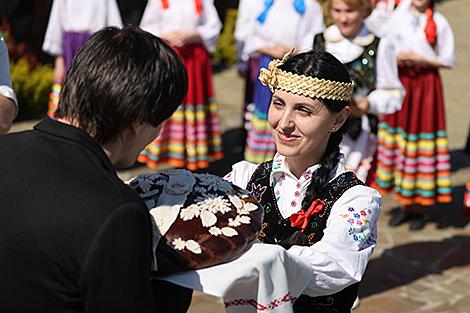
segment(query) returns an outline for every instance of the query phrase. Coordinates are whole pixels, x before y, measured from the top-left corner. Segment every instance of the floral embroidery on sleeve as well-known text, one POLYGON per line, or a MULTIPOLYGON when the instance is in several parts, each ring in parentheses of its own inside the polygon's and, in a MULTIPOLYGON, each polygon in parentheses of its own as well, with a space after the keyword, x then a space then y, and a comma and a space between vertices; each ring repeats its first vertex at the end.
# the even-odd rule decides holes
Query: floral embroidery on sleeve
POLYGON ((375 239, 371 237, 370 224, 370 216, 373 212, 371 208, 357 209, 349 206, 348 211, 340 215, 349 225, 347 232, 350 237, 358 244, 359 250, 362 250, 375 243, 375 239))

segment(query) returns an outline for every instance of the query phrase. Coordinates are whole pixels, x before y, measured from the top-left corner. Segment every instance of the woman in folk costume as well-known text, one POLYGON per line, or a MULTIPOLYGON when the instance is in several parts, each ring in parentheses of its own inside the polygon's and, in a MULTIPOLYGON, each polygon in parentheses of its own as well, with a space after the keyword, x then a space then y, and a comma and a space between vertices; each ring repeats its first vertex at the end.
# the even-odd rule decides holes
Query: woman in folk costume
POLYGON ((397 45, 398 51, 396 56, 399 66, 399 75, 406 92, 401 111, 384 116, 379 133, 378 167, 377 174, 377 187, 383 192, 394 190, 401 207, 400 213, 394 216, 390 221, 390 225, 396 226, 411 218, 410 229, 422 229, 425 224, 425 209, 437 202, 446 203, 451 202, 450 160, 446 127, 443 91, 438 69, 453 67, 455 62, 453 32, 446 18, 433 10, 433 0, 413 0, 410 8, 394 15, 391 21, 394 26, 388 35, 397 45))
POLYGON ((117 4, 115 0, 106 0, 102 1, 90 0, 54 0, 52 6, 48 24, 42 48, 44 52, 55 56, 54 73, 54 83, 50 97, 48 115, 52 117, 57 107, 61 87, 67 70, 71 64, 73 57, 86 40, 95 32, 106 26, 112 26, 121 27, 122 23, 120 13, 117 4))
POLYGON ((267 121, 267 113, 272 94, 269 89, 256 80, 260 68, 266 67, 273 58, 280 58, 287 52, 295 48, 299 51, 309 50, 315 34, 323 31, 323 17, 321 8, 315 0, 247 0, 240 3, 240 13, 237 23, 237 34, 243 33, 244 44, 241 58, 249 63, 249 72, 248 79, 253 80, 253 94, 252 101, 254 105, 250 120, 245 151, 245 159, 251 162, 261 162, 272 158, 275 152, 275 145, 269 129, 269 125, 267 121))
POLYGON ((167 41, 180 55, 188 71, 188 93, 186 98, 171 118, 166 121, 159 136, 140 155, 138 161, 146 164, 150 167, 155 167, 162 163, 168 163, 173 166, 193 170, 208 167, 209 161, 222 158, 222 152, 219 121, 213 90, 211 65, 209 53, 214 51, 221 29, 221 24, 212 0, 149 0, 140 25, 142 29, 149 31, 167 41))
POLYGON ((371 13, 371 4, 369 0, 329 0, 325 5, 334 24, 327 28, 324 33, 315 36, 314 49, 325 49, 339 59, 346 67, 355 84, 355 88, 353 97, 352 114, 349 121, 350 126, 343 139, 341 147, 346 159, 348 169, 355 171, 358 177, 369 185, 373 180, 376 147, 377 139, 378 115, 394 112, 400 108, 403 95, 403 88, 398 78, 396 61, 394 57, 394 45, 386 39, 381 40, 371 32, 364 24, 365 18, 371 13))
POLYGON ((372 0, 374 7, 369 17, 365 21, 366 26, 370 31, 376 35, 381 38, 385 36, 389 28, 394 26, 388 24, 389 19, 391 18, 392 14, 399 11, 403 9, 407 10, 410 6, 411 0, 372 0))
POLYGON ((362 183, 353 172, 348 172, 339 148, 345 123, 351 111, 350 101, 353 91, 353 85, 346 69, 335 57, 324 51, 312 51, 270 62, 268 69, 261 70, 260 81, 271 88, 273 95, 268 114, 268 120, 278 150, 273 160, 258 165, 244 161, 235 164, 226 178, 243 188, 249 189, 265 209, 264 223, 259 239, 266 243, 282 245, 292 253, 304 259, 312 267, 311 282, 294 304, 294 312, 349 312, 356 297, 359 284, 376 243, 377 229, 376 224, 381 208, 381 198, 378 192, 362 183))

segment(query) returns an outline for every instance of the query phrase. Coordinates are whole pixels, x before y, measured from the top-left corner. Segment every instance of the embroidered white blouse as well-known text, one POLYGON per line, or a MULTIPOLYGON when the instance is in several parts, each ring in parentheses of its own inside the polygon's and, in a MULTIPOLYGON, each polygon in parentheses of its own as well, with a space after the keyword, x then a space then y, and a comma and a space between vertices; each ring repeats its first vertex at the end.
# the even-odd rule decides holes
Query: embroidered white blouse
POLYGON ((52 55, 62 55, 63 51, 62 42, 64 32, 88 32, 93 33, 107 26, 111 26, 122 27, 122 22, 119 10, 115 0, 103 0, 99 1, 95 0, 54 0, 51 11, 43 45, 42 50, 52 55))
POLYGON ((423 13, 415 16, 410 10, 401 10, 393 15, 389 23, 393 26, 387 35, 395 44, 397 52, 415 51, 430 60, 436 60, 440 62, 445 66, 451 68, 455 66, 455 54, 454 35, 451 26, 445 17, 438 12, 434 11, 433 17, 435 21, 437 29, 437 43, 434 48, 427 42, 424 31, 427 21, 427 16, 423 13))
POLYGON ((202 0, 203 9, 201 16, 197 15, 194 0, 169 0, 169 8, 163 9, 162 0, 148 0, 140 25, 141 28, 157 36, 162 33, 181 30, 196 30, 202 38, 206 50, 210 52, 214 51, 221 31, 222 25, 214 5, 213 0, 202 0))
MULTIPOLYGON (((376 243, 377 237, 377 222, 381 209, 381 195, 375 190, 365 186, 354 186, 345 192, 332 207, 322 239, 310 247, 298 246, 291 247, 288 252, 300 257, 312 265, 311 281, 303 294, 314 296, 333 294, 352 284, 361 280, 376 243)), ((273 161, 273 168, 270 181, 274 188, 275 195, 281 215, 286 219, 300 210, 302 201, 311 178, 320 165, 314 165, 306 170, 298 180, 290 171, 282 155, 276 154, 273 161)), ((226 175, 226 179, 243 188, 248 188, 247 184, 258 165, 244 161, 233 165, 231 173, 226 175)), ((330 180, 345 172, 343 158, 337 167, 331 174, 330 180)))
POLYGON ((8 53, 7 47, 3 37, 0 32, 0 94, 12 100, 18 108, 18 104, 15 92, 12 88, 11 76, 10 73, 8 53))
POLYGON ((304 14, 299 14, 295 9, 293 5, 293 0, 275 0, 267 15, 265 22, 262 24, 257 20, 258 16, 265 10, 265 0, 241 0, 239 7, 239 13, 236 26, 235 37, 238 42, 244 42, 244 47, 242 53, 242 60, 246 61, 251 54, 262 48, 266 48, 271 47, 277 44, 282 44, 288 47, 296 47, 301 51, 311 50, 314 37, 314 35, 323 31, 324 26, 322 10, 320 6, 316 0, 305 0, 305 5, 306 9, 304 14))
MULTIPOLYGON (((401 107, 403 97, 405 92, 403 87, 398 77, 398 70, 396 58, 396 48, 393 42, 386 38, 380 40, 377 52, 376 83, 376 89, 369 93, 367 96, 370 106, 370 112, 377 114, 389 114, 398 111, 401 107)), ((371 44, 375 37, 364 25, 354 39, 350 40, 342 36, 337 25, 332 25, 324 31, 326 51, 332 54, 343 63, 347 63, 352 61, 359 57, 364 51, 364 47, 371 44)))

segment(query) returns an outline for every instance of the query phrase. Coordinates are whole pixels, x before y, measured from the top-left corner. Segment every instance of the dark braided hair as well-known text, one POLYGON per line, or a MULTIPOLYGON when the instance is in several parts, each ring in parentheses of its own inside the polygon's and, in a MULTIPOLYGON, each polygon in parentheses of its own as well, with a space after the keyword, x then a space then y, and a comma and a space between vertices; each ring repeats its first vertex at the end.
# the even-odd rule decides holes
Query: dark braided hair
MULTIPOLYGON (((278 68, 295 74, 348 83, 351 81, 348 72, 342 63, 329 53, 321 50, 316 50, 308 52, 301 53, 290 58, 282 65, 278 68)), ((342 134, 346 132, 348 127, 346 122, 342 127, 331 134, 327 146, 325 153, 320 162, 320 166, 312 176, 311 180, 302 203, 302 209, 307 210, 310 206, 313 200, 317 199, 321 191, 329 181, 330 174, 336 167, 339 161, 339 157, 340 153, 339 146, 342 140, 342 134)), ((332 112, 339 112, 345 107, 349 105, 349 101, 334 100, 328 99, 317 99, 323 102, 328 109, 332 112)), ((308 239, 299 231, 294 234, 284 245, 289 246, 293 244, 301 244, 308 239)))

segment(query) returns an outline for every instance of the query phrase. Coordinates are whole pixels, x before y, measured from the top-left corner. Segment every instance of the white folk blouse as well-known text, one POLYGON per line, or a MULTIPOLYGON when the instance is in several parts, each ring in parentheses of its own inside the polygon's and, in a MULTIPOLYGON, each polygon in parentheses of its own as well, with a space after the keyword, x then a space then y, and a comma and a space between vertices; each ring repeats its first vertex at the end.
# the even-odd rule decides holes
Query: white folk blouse
POLYGON ((391 28, 395 26, 387 24, 391 17, 397 12, 401 10, 407 10, 411 4, 411 0, 401 0, 397 6, 396 4, 396 0, 379 0, 376 4, 371 14, 365 21, 367 28, 375 34, 380 37, 384 37, 391 28))
POLYGON ((277 44, 282 44, 288 47, 295 47, 302 51, 307 51, 312 49, 312 45, 315 34, 322 32, 324 28, 323 16, 321 6, 314 0, 305 0, 305 5, 306 9, 304 14, 297 13, 293 5, 293 0, 275 0, 267 15, 265 22, 262 24, 257 20, 258 16, 265 10, 265 0, 241 0, 240 2, 237 23, 235 33, 235 37, 238 42, 243 42, 242 60, 246 61, 251 54, 262 48, 266 48, 271 47, 277 44))
POLYGON ((64 32, 86 32, 93 33, 107 26, 111 26, 122 27, 122 22, 119 10, 115 0, 54 0, 51 11, 43 45, 43 51, 52 55, 63 55, 62 41, 64 32))
MULTIPOLYGON (((345 192, 332 207, 322 239, 310 247, 300 246, 291 247, 288 252, 300 257, 312 265, 311 281, 303 293, 312 297, 333 294, 352 284, 361 280, 369 260, 376 245, 377 235, 377 222, 381 209, 381 196, 376 190, 365 186, 354 186, 345 192)), ((286 218, 299 211, 310 179, 319 165, 314 165, 306 170, 298 180, 289 170, 284 157, 276 153, 273 163, 273 169, 270 179, 274 189, 281 215, 286 218)), ((243 161, 232 166, 232 172, 226 175, 226 179, 245 189, 258 165, 243 161)), ((345 171, 344 162, 342 158, 339 164, 329 177, 333 179, 345 171)))
POLYGON ((196 14, 195 0, 169 0, 169 7, 166 9, 163 8, 161 0, 148 0, 140 25, 141 28, 157 36, 163 33, 175 31, 190 30, 196 30, 202 38, 206 50, 210 52, 214 52, 221 31, 222 25, 214 5, 213 0, 202 0, 203 9, 201 15, 196 14))
POLYGON ((415 51, 430 60, 434 60, 438 61, 447 67, 451 68, 455 66, 455 54, 454 35, 451 26, 445 17, 440 13, 435 11, 433 17, 435 21, 437 29, 437 43, 434 48, 427 42, 424 31, 427 21, 427 17, 424 13, 417 15, 413 14, 410 10, 401 10, 392 16, 389 24, 394 26, 389 31, 387 35, 395 44, 397 52, 415 51))

